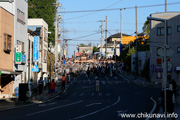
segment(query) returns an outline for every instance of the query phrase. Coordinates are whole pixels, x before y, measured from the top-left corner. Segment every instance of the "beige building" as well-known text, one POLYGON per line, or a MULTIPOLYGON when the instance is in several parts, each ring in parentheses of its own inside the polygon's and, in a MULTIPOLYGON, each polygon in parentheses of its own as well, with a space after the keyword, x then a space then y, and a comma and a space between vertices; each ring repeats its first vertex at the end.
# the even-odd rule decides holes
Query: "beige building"
POLYGON ((13 63, 14 57, 13 59, 14 53, 14 15, 10 13, 2 7, 0 7, 0 98, 5 98, 11 96, 13 92, 13 84, 14 74, 13 69, 14 61, 13 63))
MULTIPOLYGON (((168 20, 167 29, 167 44, 171 49, 174 53, 167 58, 168 59, 167 66, 167 75, 176 81, 178 86, 180 86, 180 12, 169 12, 165 13, 158 13, 152 14, 149 16, 157 18, 166 19, 168 20)), ((150 73, 151 81, 161 83, 163 80, 163 61, 162 56, 157 52, 164 44, 165 40, 164 33, 165 35, 164 28, 164 23, 159 21, 151 20, 150 27, 150 69, 150 73)))

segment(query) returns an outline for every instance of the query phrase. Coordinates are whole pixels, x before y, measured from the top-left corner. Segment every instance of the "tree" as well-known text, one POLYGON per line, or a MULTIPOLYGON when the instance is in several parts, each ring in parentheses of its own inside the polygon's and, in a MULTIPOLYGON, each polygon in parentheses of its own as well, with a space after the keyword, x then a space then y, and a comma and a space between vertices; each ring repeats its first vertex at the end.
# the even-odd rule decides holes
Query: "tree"
POLYGON ((98 48, 95 46, 93 46, 93 55, 94 53, 94 52, 98 52, 98 48))
POLYGON ((54 23, 55 19, 54 15, 55 17, 55 5, 52 3, 56 3, 56 0, 28 0, 28 18, 42 18, 47 22, 48 26, 48 31, 49 31, 52 33, 48 35, 48 39, 50 43, 51 41, 54 45, 55 43, 55 28, 54 23))
POLYGON ((149 20, 146 20, 142 29, 143 29, 143 32, 146 33, 146 36, 149 36, 150 31, 150 27, 149 20))

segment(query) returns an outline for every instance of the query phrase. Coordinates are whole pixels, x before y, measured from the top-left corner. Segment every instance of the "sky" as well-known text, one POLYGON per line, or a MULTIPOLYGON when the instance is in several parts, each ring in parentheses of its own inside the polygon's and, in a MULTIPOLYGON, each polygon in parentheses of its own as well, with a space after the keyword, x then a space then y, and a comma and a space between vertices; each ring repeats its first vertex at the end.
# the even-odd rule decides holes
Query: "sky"
MULTIPOLYGON (((136 24, 135 17, 135 6, 137 6, 137 19, 138 33, 141 33, 143 25, 147 18, 151 13, 165 12, 165 7, 163 4, 165 4, 165 0, 59 0, 59 1, 62 5, 63 6, 59 8, 59 15, 61 15, 63 21, 60 21, 60 26, 59 24, 60 31, 63 31, 63 26, 64 28, 64 39, 70 39, 68 42, 69 46, 68 47, 68 56, 71 58, 75 50, 77 53, 77 45, 81 43, 83 43, 86 45, 92 41, 92 45, 97 46, 97 44, 100 44, 101 36, 101 30, 100 26, 101 24, 100 20, 105 20, 107 15, 107 28, 108 32, 107 37, 108 37, 119 32, 120 32, 120 9, 125 8, 126 8, 122 13, 122 29, 123 33, 130 35, 135 35, 134 33, 136 29, 135 22, 136 24), (100 9, 114 9, 116 10, 100 11, 96 11, 100 9), (85 12, 88 10, 97 10, 95 11, 85 12), (140 6, 152 6, 150 7, 143 7, 143 8, 140 6), (161 4, 163 5, 161 6, 157 6, 155 5, 160 5, 161 4)), ((180 12, 180 0, 167 0, 167 12, 180 12), (178 3, 176 4, 169 4, 171 3, 178 3)), ((103 30, 105 30, 105 22, 103 22, 103 30)), ((63 33, 61 33, 60 41, 61 40, 62 40, 63 33)), ((105 31, 103 34, 103 38, 105 39, 105 31)))

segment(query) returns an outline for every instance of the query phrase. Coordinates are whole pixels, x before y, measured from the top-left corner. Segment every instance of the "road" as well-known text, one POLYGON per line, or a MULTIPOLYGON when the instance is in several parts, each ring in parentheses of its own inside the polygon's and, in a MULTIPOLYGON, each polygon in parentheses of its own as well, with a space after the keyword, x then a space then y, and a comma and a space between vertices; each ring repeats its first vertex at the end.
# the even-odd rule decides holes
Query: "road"
MULTIPOLYGON (((90 79, 88 80, 86 74, 81 74, 83 75, 79 76, 77 82, 69 85, 68 89, 61 94, 50 100, 40 104, 34 104, 22 107, 4 111, 0 111, 0 116, 1 120, 60 120, 117 120, 122 119, 121 115, 125 113, 130 114, 134 114, 136 115, 142 113, 147 113, 147 114, 151 112, 154 106, 154 102, 150 98, 155 96, 159 96, 160 89, 148 86, 141 86, 130 82, 126 79, 120 74, 115 77, 111 77, 107 74, 100 77, 100 91, 96 93, 95 86, 94 74, 90 74, 90 79)), ((157 112, 159 109, 158 105, 154 111, 157 112)), ((134 117, 130 119, 135 119, 134 117)), ((123 118, 126 119, 128 118, 123 118)))

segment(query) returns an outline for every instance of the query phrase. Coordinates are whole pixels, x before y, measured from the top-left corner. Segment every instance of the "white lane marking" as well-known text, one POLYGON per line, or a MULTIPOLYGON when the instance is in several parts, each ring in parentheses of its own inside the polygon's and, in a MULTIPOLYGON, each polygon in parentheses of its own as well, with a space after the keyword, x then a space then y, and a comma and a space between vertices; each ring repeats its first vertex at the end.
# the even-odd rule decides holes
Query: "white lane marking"
POLYGON ((105 75, 105 79, 108 80, 110 80, 106 77, 105 75))
POLYGON ((57 95, 57 96, 51 99, 50 99, 46 101, 51 101, 59 97, 59 95, 57 95))
POLYGON ((101 81, 104 86, 106 83, 105 81, 101 81))
POLYGON ((85 106, 88 107, 94 105, 99 105, 103 103, 93 103, 85 106))
POLYGON ((76 102, 64 105, 51 108, 44 110, 32 113, 25 115, 27 116, 31 116, 37 114, 38 114, 49 111, 54 110, 60 108, 61 108, 73 105, 78 104, 84 101, 79 101, 77 102, 76 102))
POLYGON ((117 101, 113 104, 100 109, 95 111, 81 116, 74 118, 70 119, 72 120, 79 119, 92 115, 107 109, 119 103, 120 101, 120 96, 119 96, 117 101))
POLYGON ((39 104, 40 108, 41 107, 47 106, 47 104, 39 104))
POLYGON ((48 105, 58 104, 56 103, 58 102, 53 102, 55 103, 49 103, 48 105))
POLYGON ((73 93, 72 96, 74 96, 78 93, 73 93))
POLYGON ((127 112, 129 110, 122 111, 124 110, 119 110, 121 111, 117 111, 118 115, 118 117, 122 116, 120 115, 127 112))
POLYGON ((113 78, 117 80, 117 77, 115 77, 113 78))
POLYGON ((78 96, 83 96, 85 94, 83 93, 82 93, 78 96))
POLYGON ((119 74, 118 73, 119 76, 128 81, 128 79, 123 76, 119 74))
POLYGON ((110 93, 105 94, 108 96, 109 96, 112 94, 110 93))
POLYGON ((102 93, 98 93, 98 96, 102 96, 102 93))
MULTIPOLYGON (((156 108, 156 104, 157 104, 155 100, 151 97, 151 99, 154 103, 154 105, 150 113, 148 114, 152 114, 156 108)), ((149 118, 146 118, 146 120, 149 120, 149 118)))

